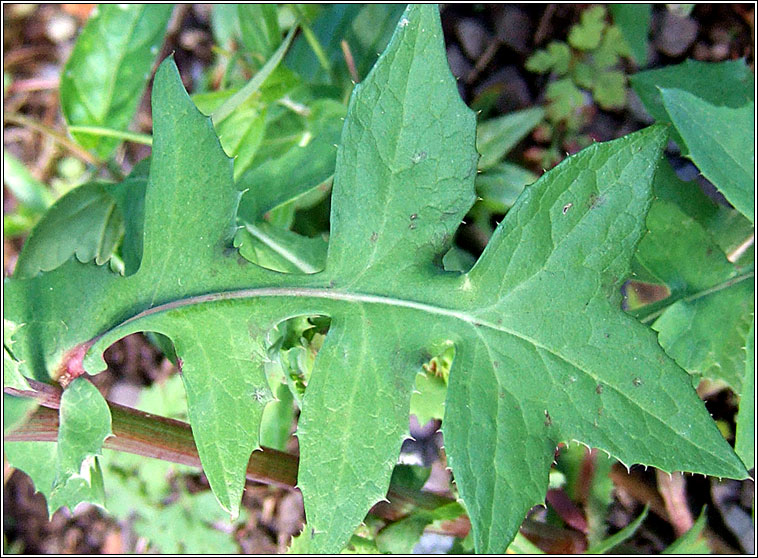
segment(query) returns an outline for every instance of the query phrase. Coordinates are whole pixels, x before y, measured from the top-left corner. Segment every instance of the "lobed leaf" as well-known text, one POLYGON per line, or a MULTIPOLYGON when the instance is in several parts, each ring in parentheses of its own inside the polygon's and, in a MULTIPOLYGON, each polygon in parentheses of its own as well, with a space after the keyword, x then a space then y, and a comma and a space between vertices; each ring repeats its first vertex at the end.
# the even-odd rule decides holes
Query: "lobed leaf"
POLYGON ((606 27, 605 16, 606 14, 604 6, 595 6, 583 11, 580 18, 580 23, 571 28, 568 37, 568 43, 573 47, 580 50, 594 50, 600 43, 603 32, 606 27))
POLYGON ((336 161, 329 246, 324 270, 314 274, 280 273, 249 263, 234 250, 235 216, 241 192, 234 187, 232 166, 209 122, 192 104, 170 59, 160 66, 153 88, 154 143, 144 208, 144 232, 139 269, 124 277, 72 260, 52 271, 29 277, 15 277, 6 284, 6 316, 24 326, 13 351, 40 378, 51 374, 71 348, 89 349, 83 365, 91 374, 105 368, 100 353, 115 340, 135 331, 154 331, 172 339, 181 365, 193 433, 207 477, 222 507, 237 514, 248 458, 258 446, 262 409, 272 397, 264 371, 269 331, 295 316, 329 315, 332 325, 316 360, 303 402, 298 431, 301 455, 298 483, 303 492, 308 526, 297 542, 314 552, 339 552, 372 505, 385 496, 407 427, 412 385, 423 363, 454 346, 443 425, 449 461, 470 516, 478 552, 505 551, 529 507, 543 501, 556 443, 574 440, 605 450, 624 462, 743 478, 745 467, 721 436, 684 373, 658 346, 653 332, 619 310, 619 286, 644 227, 654 172, 667 136, 664 128, 654 127, 606 144, 597 144, 567 160, 523 192, 498 229, 483 255, 469 273, 447 273, 439 265, 463 216, 473 203, 476 170, 475 117, 462 103, 447 65, 437 7, 422 5, 407 8, 386 51, 351 98, 336 161))
POLYGON ((101 453, 103 440, 111 435, 111 417, 108 405, 95 386, 85 378, 77 378, 67 388, 61 397, 59 413, 60 417, 55 466, 56 474, 48 501, 48 507, 51 515, 58 507, 67 506, 72 512, 80 502, 89 502, 104 505, 104 490, 102 474, 97 458, 101 453))

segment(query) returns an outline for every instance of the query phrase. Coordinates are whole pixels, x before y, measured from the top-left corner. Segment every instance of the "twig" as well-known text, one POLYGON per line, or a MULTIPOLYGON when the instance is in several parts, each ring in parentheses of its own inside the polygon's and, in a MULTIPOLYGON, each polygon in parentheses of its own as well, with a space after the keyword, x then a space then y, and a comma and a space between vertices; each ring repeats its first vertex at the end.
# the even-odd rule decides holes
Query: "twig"
POLYGON ((464 81, 468 84, 473 83, 494 57, 502 44, 497 40, 493 40, 488 46, 484 53, 478 58, 474 67, 467 75, 464 81))
POLYGON ((546 7, 544 12, 540 19, 537 30, 535 32, 533 39, 534 44, 537 45, 541 44, 547 34, 548 29, 547 28, 550 21, 556 9, 556 4, 548 4, 546 7))
POLYGON ((41 91, 53 90, 57 89, 60 81, 56 78, 29 78, 31 79, 26 79, 14 81, 9 88, 8 93, 10 94, 15 93, 41 91))

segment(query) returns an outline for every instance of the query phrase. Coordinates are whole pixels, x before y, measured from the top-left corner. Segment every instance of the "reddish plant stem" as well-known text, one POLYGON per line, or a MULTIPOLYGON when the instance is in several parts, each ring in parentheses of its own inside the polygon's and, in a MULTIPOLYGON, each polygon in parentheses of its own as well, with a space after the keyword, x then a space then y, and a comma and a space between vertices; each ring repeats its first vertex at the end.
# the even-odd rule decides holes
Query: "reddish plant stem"
MULTIPOLYGON (((146 413, 108 401, 111 413, 113 435, 102 444, 106 448, 202 468, 189 424, 180 421, 146 413)), ((55 386, 27 379, 33 391, 25 391, 7 387, 3 391, 10 395, 35 398, 41 403, 24 424, 4 436, 4 441, 39 441, 56 442, 58 432, 61 389, 55 386)), ((298 456, 267 448, 251 454, 246 475, 249 480, 291 488, 297 485, 298 456)), ((406 515, 416 508, 431 510, 454 501, 449 497, 427 492, 411 490, 402 486, 390 486, 386 501, 378 502, 369 513, 392 522, 406 515)), ((572 530, 546 525, 526 518, 521 530, 534 543, 546 548, 582 550, 586 547, 582 534, 572 530)), ((435 531, 464 538, 470 529, 468 518, 463 516, 457 520, 445 522, 435 531)))
MULTIPOLYGON (((201 465, 190 426, 183 422, 151 414, 108 402, 111 411, 113 436, 106 439, 103 447, 197 467, 201 465)), ((3 437, 7 441, 57 441, 58 412, 61 390, 53 386, 32 380, 28 380, 34 391, 23 391, 5 387, 4 392, 12 395, 37 398, 41 405, 23 425, 3 437)), ((287 487, 294 487, 297 479, 297 456, 266 448, 252 453, 247 470, 247 479, 287 487)))

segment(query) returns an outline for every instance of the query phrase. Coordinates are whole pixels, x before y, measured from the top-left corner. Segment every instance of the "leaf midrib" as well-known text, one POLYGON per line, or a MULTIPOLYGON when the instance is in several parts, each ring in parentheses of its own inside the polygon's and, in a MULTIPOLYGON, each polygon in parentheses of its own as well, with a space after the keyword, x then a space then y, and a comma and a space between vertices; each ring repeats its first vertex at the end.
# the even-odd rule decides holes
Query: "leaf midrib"
MULTIPOLYGON (((421 302, 380 295, 356 292, 347 292, 325 287, 260 287, 203 294, 176 300, 150 308, 139 313, 91 340, 90 344, 95 344, 102 338, 122 327, 151 315, 198 304, 245 299, 275 297, 290 298, 311 298, 359 304, 374 304, 414 310, 459 320, 473 327, 476 335, 481 338, 481 333, 478 328, 486 328, 513 336, 550 353, 580 371, 585 373, 597 381, 601 380, 596 374, 542 343, 522 333, 499 324, 494 323, 463 311, 443 307, 421 302)), ((630 399, 613 385, 608 385, 648 415, 660 420, 654 413, 630 399)))

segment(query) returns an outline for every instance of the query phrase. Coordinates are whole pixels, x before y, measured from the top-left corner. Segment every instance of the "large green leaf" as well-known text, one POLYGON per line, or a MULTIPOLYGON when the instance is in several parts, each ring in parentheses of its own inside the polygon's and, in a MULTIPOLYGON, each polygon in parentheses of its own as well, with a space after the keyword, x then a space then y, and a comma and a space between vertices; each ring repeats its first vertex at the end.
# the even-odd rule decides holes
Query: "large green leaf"
POLYGON ((445 272, 439 264, 473 199, 476 162, 474 116, 461 101, 447 65, 437 7, 422 5, 407 8, 385 53, 352 96, 338 152, 332 198, 331 231, 325 270, 316 274, 280 273, 248 263, 232 246, 239 193, 232 180, 232 166, 209 122, 192 104, 171 61, 164 62, 156 75, 153 93, 154 144, 147 192, 141 266, 126 278, 94 265, 74 261, 32 278, 13 278, 6 286, 6 314, 14 322, 28 324, 18 332, 14 352, 38 376, 57 369, 66 351, 89 349, 83 365, 91 374, 105 368, 101 353, 113 341, 135 331, 155 331, 171 338, 179 356, 193 433, 207 477, 220 503, 234 515, 238 511, 248 457, 258 447, 261 413, 272 396, 264 373, 268 332, 279 323, 294 316, 331 316, 331 327, 317 358, 304 398, 298 433, 301 455, 298 483, 304 496, 308 528, 300 539, 313 552, 335 552, 344 546, 373 503, 384 497, 407 429, 411 390, 422 363, 455 346, 443 424, 447 450, 460 492, 471 517, 476 549, 485 553, 505 550, 530 506, 543 501, 556 443, 573 439, 602 449, 626 462, 744 479, 745 467, 723 439, 681 369, 663 353, 650 330, 619 310, 619 286, 644 226, 652 176, 667 134, 657 126, 608 144, 597 144, 569 159, 525 191, 496 232, 482 257, 468 274, 445 272))
MULTIPOLYGON (((126 130, 135 112, 144 88, 164 37, 164 33, 173 8, 172 4, 104 4, 97 7, 78 39, 73 51, 64 68, 60 85, 60 100, 63 113, 68 125, 97 126, 119 130, 126 130)), ((119 139, 75 133, 74 138, 83 146, 94 151, 103 158, 108 157, 119 144, 119 139)))
POLYGON ((674 89, 661 89, 661 95, 667 112, 683 141, 688 156, 706 177, 722 192, 729 202, 752 222, 754 218, 755 188, 755 162, 754 141, 755 137, 754 102, 748 102, 737 108, 714 105, 686 91, 674 89))

